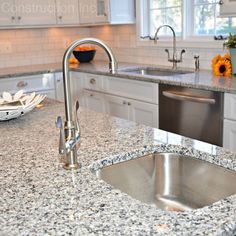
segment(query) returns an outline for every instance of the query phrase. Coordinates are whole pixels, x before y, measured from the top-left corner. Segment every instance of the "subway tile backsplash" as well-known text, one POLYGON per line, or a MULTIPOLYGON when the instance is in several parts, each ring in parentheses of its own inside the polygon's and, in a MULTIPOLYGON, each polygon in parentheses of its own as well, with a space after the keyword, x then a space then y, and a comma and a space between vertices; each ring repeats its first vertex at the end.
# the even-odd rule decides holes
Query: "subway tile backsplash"
POLYGON ((4 47, 4 44, 1 44, 5 42, 10 43, 11 47, 8 51, 0 49, 0 68, 9 67, 30 65, 52 63, 57 63, 62 61, 63 54, 67 46, 73 41, 78 38, 88 37, 90 34, 90 30, 87 28, 78 28, 61 28, 39 29, 24 29, 4 30, 0 30, 0 44, 4 47))
MULTIPOLYGON (((4 45, 4 41, 6 48, 0 49, 0 68, 8 67, 52 63, 58 63, 62 61, 63 54, 67 46, 76 39, 86 37, 95 37, 103 40, 109 44, 113 49, 117 57, 118 61, 127 62, 142 63, 146 64, 170 66, 172 64, 167 61, 167 55, 164 50, 164 48, 149 46, 138 46, 136 35, 136 25, 123 25, 121 26, 110 26, 84 27, 60 28, 38 29, 26 29, 0 30, 0 45, 4 45), (10 44, 10 49, 6 46, 10 44)), ((211 63, 211 59, 217 54, 227 53, 221 49, 211 49, 187 48, 183 58, 184 58, 181 67, 194 68, 194 62, 193 57, 196 53, 200 55, 200 68, 205 69, 210 69, 211 63)), ((95 59, 99 59, 102 60, 107 59, 106 55, 99 49, 95 59)))

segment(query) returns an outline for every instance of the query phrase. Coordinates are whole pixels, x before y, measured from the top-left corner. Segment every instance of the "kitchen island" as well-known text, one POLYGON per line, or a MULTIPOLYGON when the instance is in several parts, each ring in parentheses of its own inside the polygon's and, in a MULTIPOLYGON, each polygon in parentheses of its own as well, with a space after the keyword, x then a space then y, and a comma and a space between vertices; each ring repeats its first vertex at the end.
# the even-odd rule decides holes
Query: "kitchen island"
POLYGON ((58 146, 59 132, 54 125, 57 116, 64 114, 63 104, 58 104, 50 101, 45 103, 44 107, 36 110, 18 119, 0 123, 0 141, 1 145, 0 154, 0 176, 1 180, 0 209, 1 214, 0 225, 0 235, 8 236, 17 235, 139 235, 236 235, 236 195, 232 196, 200 209, 183 212, 165 212, 154 206, 145 204, 114 188, 96 177, 90 170, 155 152, 174 152, 196 157, 236 171, 236 154, 215 146, 149 127, 95 112, 82 108, 79 113, 82 137, 80 146, 78 150, 78 158, 83 168, 79 171, 67 171, 62 168, 62 160, 58 154, 58 146))

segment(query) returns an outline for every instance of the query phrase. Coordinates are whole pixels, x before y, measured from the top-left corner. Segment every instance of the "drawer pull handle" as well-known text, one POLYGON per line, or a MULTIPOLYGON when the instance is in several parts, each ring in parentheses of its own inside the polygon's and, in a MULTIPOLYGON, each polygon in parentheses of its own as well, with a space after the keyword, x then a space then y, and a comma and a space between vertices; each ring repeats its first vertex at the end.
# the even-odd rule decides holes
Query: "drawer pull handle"
POLYGON ((90 97, 93 97, 93 94, 90 94, 90 97))
POLYGON ((92 85, 96 84, 96 80, 95 79, 91 79, 90 82, 90 84, 94 84, 92 85))
POLYGON ((126 105, 128 103, 125 101, 123 101, 123 105, 126 105))
POLYGON ((19 88, 23 88, 27 86, 29 84, 27 82, 21 81, 17 83, 17 87, 19 88))
POLYGON ((131 103, 129 101, 128 104, 127 102, 128 106, 131 106, 131 103))

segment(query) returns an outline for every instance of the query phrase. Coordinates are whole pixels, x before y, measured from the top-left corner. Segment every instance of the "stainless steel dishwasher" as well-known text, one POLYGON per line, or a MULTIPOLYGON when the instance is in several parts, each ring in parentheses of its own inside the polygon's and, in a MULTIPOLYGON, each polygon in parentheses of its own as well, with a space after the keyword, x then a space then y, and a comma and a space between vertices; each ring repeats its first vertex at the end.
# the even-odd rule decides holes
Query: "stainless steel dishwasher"
POLYGON ((222 146, 223 122, 223 93, 197 89, 188 88, 177 86, 167 85, 163 84, 159 84, 159 128, 167 131, 175 133, 195 139, 203 141, 220 146, 222 146))

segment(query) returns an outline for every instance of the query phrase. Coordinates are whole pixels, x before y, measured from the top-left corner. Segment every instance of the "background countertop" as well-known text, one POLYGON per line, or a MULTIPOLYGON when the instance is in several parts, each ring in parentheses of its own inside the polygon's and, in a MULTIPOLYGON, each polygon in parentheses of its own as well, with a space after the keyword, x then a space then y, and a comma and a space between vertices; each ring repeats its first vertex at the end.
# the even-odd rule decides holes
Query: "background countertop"
MULTIPOLYGON (((119 69, 117 74, 113 75, 109 74, 108 62, 102 61, 95 61, 91 63, 84 63, 77 65, 71 65, 71 70, 76 71, 95 74, 112 76, 122 78, 149 82, 176 85, 187 87, 223 92, 236 93, 236 77, 222 77, 214 76, 211 71, 205 71, 203 70, 195 73, 189 74, 185 74, 170 76, 158 76, 158 77, 147 75, 139 75, 132 73, 127 73, 126 69, 149 66, 135 63, 119 63, 119 69)), ((6 68, 0 70, 0 79, 19 76, 24 76, 28 75, 45 73, 56 72, 62 72, 62 64, 44 64, 46 65, 41 65, 22 67, 6 68)))

